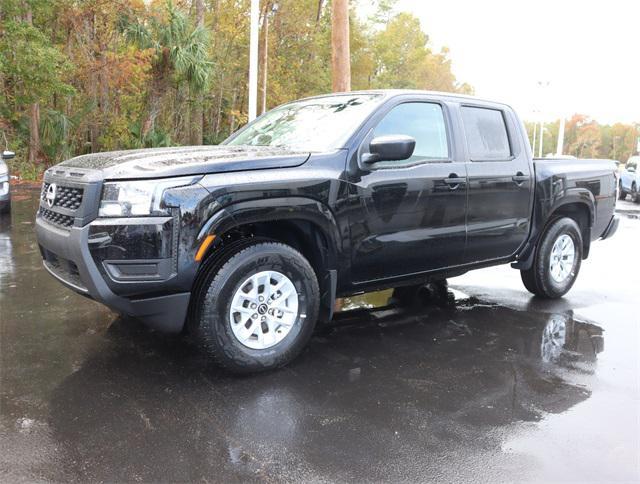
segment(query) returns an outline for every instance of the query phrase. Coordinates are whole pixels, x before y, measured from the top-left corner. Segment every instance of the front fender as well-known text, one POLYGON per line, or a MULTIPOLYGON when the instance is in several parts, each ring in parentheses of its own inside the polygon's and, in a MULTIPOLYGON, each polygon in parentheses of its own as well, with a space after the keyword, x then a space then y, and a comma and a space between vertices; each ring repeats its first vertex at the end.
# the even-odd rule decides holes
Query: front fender
POLYGON ((303 220, 312 223, 323 233, 327 240, 333 261, 341 251, 342 245, 337 223, 331 210, 319 201, 303 197, 282 197, 238 202, 224 207, 213 214, 202 227, 195 241, 195 246, 198 247, 207 236, 214 234, 218 235, 240 226, 252 223, 287 220, 303 220))
POLYGON ((208 235, 220 235, 240 226, 260 222, 291 221, 305 221, 314 225, 325 237, 328 245, 327 264, 323 272, 319 273, 321 292, 319 321, 329 322, 333 315, 337 288, 339 257, 342 252, 342 244, 337 223, 330 209, 316 200, 300 197, 282 197, 238 202, 227 206, 219 210, 204 224, 197 237, 194 251, 208 235))

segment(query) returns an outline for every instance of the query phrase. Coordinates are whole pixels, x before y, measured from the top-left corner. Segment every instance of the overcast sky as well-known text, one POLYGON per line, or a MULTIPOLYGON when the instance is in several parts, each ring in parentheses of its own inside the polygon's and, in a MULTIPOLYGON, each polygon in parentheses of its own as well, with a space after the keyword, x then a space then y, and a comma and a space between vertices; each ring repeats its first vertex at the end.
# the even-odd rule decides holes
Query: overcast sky
POLYGON ((640 121, 640 0, 532 0, 398 0, 397 11, 410 11, 420 19, 424 31, 429 34, 433 47, 449 46, 455 76, 475 87, 476 95, 509 103, 527 119, 532 119, 537 108, 547 120, 577 112, 586 114, 604 123, 640 121), (549 88, 539 89, 538 80, 549 84, 549 88))

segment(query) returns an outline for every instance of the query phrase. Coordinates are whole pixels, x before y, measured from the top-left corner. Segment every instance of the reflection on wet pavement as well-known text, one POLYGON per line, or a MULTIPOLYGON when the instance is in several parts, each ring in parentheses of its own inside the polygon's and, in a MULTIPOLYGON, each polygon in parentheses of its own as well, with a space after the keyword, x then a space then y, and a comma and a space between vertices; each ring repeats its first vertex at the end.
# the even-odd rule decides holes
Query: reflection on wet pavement
MULTIPOLYGON (((611 340, 600 324, 577 315, 570 302, 542 311, 538 300, 508 305, 475 296, 469 288, 457 283, 440 304, 388 305, 389 294, 347 301, 333 326, 318 332, 303 355, 287 368, 267 374, 237 378, 214 367, 185 338, 154 333, 132 319, 120 317, 62 288, 40 269, 40 259, 29 223, 34 209, 32 198, 15 204, 11 226, 0 229, 0 238, 11 234, 10 254, 3 253, 2 261, 11 260, 13 269, 3 264, 0 292, 2 371, 0 434, 3 444, 0 471, 1 480, 124 481, 397 481, 488 481, 550 478, 542 473, 547 457, 531 449, 546 445, 534 432, 554 415, 564 418, 615 381, 605 357, 622 343, 620 336, 611 340)), ((633 478, 639 470, 624 452, 620 469, 607 475, 633 478)), ((637 440, 623 443, 632 453, 638 449, 637 440)), ((573 471, 555 475, 559 481, 571 477, 573 471)), ((629 408, 623 418, 635 416, 629 408)))

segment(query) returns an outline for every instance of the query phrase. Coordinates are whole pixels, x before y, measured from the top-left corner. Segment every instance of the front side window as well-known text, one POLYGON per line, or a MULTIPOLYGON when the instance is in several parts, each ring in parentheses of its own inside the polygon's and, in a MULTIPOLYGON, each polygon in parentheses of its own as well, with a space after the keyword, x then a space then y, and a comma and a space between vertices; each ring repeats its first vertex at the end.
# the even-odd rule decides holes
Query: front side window
POLYGON ((374 130, 373 137, 392 135, 405 135, 410 136, 416 140, 416 144, 414 152, 410 159, 399 161, 394 163, 407 163, 423 161, 443 161, 449 159, 449 153, 446 128, 442 107, 438 104, 425 102, 410 102, 397 105, 389 111, 374 130))
POLYGON ((352 135, 354 131, 378 105, 383 96, 375 94, 355 94, 351 95, 337 95, 314 98, 291 103, 273 109, 251 123, 242 131, 228 139, 222 144, 237 145, 283 147, 303 151, 327 151, 342 148, 345 141, 352 135))
POLYGON ((507 131, 504 118, 501 110, 464 106, 461 109, 470 160, 475 161, 493 161, 506 160, 511 157, 511 153, 507 131))

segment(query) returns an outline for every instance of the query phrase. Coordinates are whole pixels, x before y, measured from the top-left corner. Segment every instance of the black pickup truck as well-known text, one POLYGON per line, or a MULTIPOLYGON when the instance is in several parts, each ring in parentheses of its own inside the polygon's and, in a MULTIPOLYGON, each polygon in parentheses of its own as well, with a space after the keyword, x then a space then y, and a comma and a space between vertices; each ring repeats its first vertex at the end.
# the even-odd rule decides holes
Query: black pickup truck
POLYGON ((163 331, 192 330, 219 363, 235 371, 256 371, 280 366, 292 360, 307 343, 317 323, 331 320, 336 298, 383 288, 401 288, 404 295, 428 283, 487 266, 509 263, 521 272, 525 288, 540 297, 558 298, 571 288, 593 240, 609 238, 618 226, 614 211, 617 183, 614 164, 609 161, 533 159, 524 126, 509 106, 465 96, 415 91, 374 91, 327 95, 293 102, 271 110, 231 136, 222 145, 134 150, 79 156, 46 170, 36 222, 37 236, 46 270, 69 288, 163 331))

